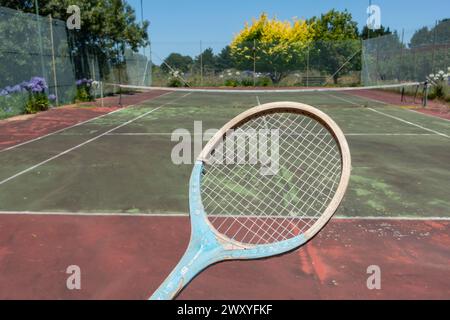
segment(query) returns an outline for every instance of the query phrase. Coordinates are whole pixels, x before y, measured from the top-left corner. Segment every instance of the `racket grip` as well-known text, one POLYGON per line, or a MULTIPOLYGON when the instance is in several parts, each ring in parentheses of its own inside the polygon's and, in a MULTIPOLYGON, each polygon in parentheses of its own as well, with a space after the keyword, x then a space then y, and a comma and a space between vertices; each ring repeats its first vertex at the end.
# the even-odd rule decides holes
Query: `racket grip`
POLYGON ((172 272, 156 291, 152 295, 149 300, 171 300, 175 298, 193 279, 197 275, 203 270, 209 266, 219 261, 221 249, 215 245, 209 246, 206 242, 201 243, 195 240, 195 242, 191 242, 186 252, 181 260, 172 272))

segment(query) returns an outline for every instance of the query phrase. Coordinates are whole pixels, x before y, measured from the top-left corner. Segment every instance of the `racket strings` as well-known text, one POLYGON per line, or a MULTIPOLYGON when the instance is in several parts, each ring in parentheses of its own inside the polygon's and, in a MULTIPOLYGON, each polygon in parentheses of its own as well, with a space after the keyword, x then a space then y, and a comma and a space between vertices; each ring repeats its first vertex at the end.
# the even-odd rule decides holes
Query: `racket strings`
MULTIPOLYGON (((318 192, 323 192, 314 186, 314 182, 317 182, 325 188, 328 188, 329 191, 327 195, 322 195, 320 204, 321 203, 332 200, 331 192, 332 192, 334 187, 337 186, 337 182, 332 182, 331 188, 318 179, 314 179, 310 184, 310 178, 314 177, 305 171, 304 175, 306 175, 306 181, 305 185, 309 185, 310 188, 306 190, 303 190, 303 195, 299 199, 297 203, 290 203, 288 207, 297 208, 299 203, 303 202, 303 205, 297 210, 300 212, 311 212, 315 204, 319 199, 313 197, 311 204, 305 208, 305 205, 309 203, 303 199, 303 196, 308 195, 311 188, 318 192)), ((282 233, 290 231, 286 229, 287 225, 284 222, 288 221, 288 218, 284 218, 281 224, 286 226, 281 232, 282 233)), ((332 173, 330 170, 329 174, 333 175, 336 174, 340 167, 336 165, 332 173)), ((328 179, 328 177, 323 175, 322 173, 317 170, 314 170, 318 175, 328 179)), ((290 190, 287 191, 288 194, 292 192, 294 188, 298 188, 297 186, 293 185, 290 190)), ((306 213, 302 213, 300 218, 307 219, 306 213)), ((305 227, 311 227, 311 223, 307 222, 306 223, 305 227)), ((322 212, 315 210, 316 214, 314 218, 322 212)), ((321 163, 316 163, 317 165, 321 165, 321 163)), ((304 180, 302 176, 300 179, 304 180)), ((302 191, 301 189, 297 191, 302 191)), ((252 237, 251 241, 254 239, 252 237)), ((291 225, 291 223, 288 224, 291 225)))
MULTIPOLYGON (((202 183, 202 191, 203 203, 210 221, 217 230, 234 240, 251 244, 266 244, 290 239, 310 228, 321 215, 331 201, 339 183, 341 172, 341 158, 340 151, 332 134, 319 122, 306 116, 292 113, 274 113, 250 120, 240 128, 244 131, 251 129, 255 130, 246 137, 251 140, 261 130, 277 130, 279 134, 279 172, 271 176, 262 176, 261 171, 261 164, 214 163, 206 165, 202 183)), ((236 144, 238 153, 245 154, 247 159, 252 156, 245 145, 236 144)), ((228 139, 234 139, 233 134, 226 137, 216 149, 225 148, 228 139)))
MULTIPOLYGON (((280 224, 283 225, 285 223, 280 224)), ((273 225, 273 220, 272 223, 273 225)))
MULTIPOLYGON (((295 236, 297 234, 292 233, 291 231, 286 228, 292 224, 284 224, 290 219, 286 217, 282 219, 282 220, 279 224, 280 227, 284 225, 284 228, 281 228, 281 234, 289 233, 291 236, 295 236)), ((292 194, 290 193, 295 190, 292 189, 297 189, 299 188, 295 185, 291 185, 289 190, 283 190, 283 191, 288 194, 292 194)), ((292 208, 293 210, 296 206, 297 205, 293 203, 289 203, 287 206, 287 209, 292 208)), ((285 178, 281 177, 281 181, 282 180, 288 184, 290 182, 285 179, 285 178)), ((270 228, 272 227, 276 220, 272 220, 272 224, 268 226, 270 228)), ((257 234, 255 233, 253 237, 250 240, 251 243, 255 238, 257 234)), ((277 193, 279 194, 275 194, 275 198, 276 198, 281 194, 277 193)), ((307 193, 309 192, 304 192, 305 195, 309 194, 307 193)), ((306 180, 309 180, 310 174, 306 180)), ((311 184, 309 185, 312 187, 315 185, 311 184)), ((299 211, 300 213, 302 208, 301 207, 299 211)), ((302 190, 296 190, 299 192, 302 190)), ((303 199, 299 199, 299 203, 301 200, 303 199)), ((288 166, 288 170, 290 169, 288 166)), ((282 190, 281 188, 279 192, 282 190)), ((332 199, 328 199, 326 200, 330 200, 332 199)))
MULTIPOLYGON (((245 238, 250 232, 255 235, 253 236, 260 235, 260 239, 264 239, 266 235, 271 239, 277 239, 283 236, 279 234, 280 237, 276 238, 272 237, 269 231, 273 230, 275 231, 278 229, 273 229, 273 224, 278 220, 272 219, 272 224, 270 225, 267 224, 268 219, 261 220, 257 221, 260 223, 257 230, 253 230, 249 228, 238 219, 235 219, 223 233, 228 234, 231 228, 237 223, 247 229, 247 233, 243 237, 245 238), (263 234, 260 234, 262 230, 263 234)), ((294 129, 304 126, 306 129, 314 121, 310 120, 307 124, 299 123, 294 129)), ((248 187, 251 183, 252 179, 246 179, 242 187, 248 187)), ((274 119, 279 128, 282 128, 285 124, 276 119, 274 119)), ((259 217, 271 218, 271 214, 266 214, 262 211, 259 217)), ((224 220, 216 227, 220 230, 223 225, 229 221, 224 220)), ((265 189, 261 188, 259 192, 255 196, 257 199, 265 189)), ((255 207, 250 209, 253 211, 258 212, 260 211, 258 207, 255 207)), ((261 184, 265 187, 270 188, 272 187, 261 181, 261 184)), ((238 230, 231 238, 235 239, 237 235, 241 230, 238 230)), ((268 120, 264 119, 264 126, 267 130, 267 121, 268 120)), ((214 225, 218 217, 215 217, 212 222, 214 225)), ((237 197, 232 197, 231 202, 235 201, 237 197)), ((289 117, 285 120, 292 122, 289 117)), ((228 192, 224 189, 221 191, 226 193, 228 192)), ((259 130, 261 126, 257 126, 257 130, 259 130)), ((279 225, 281 226, 284 222, 283 220, 279 225)), ((295 236, 295 234, 291 233, 290 236, 295 236)), ((269 198, 268 201, 272 202, 272 199, 269 198)), ((271 205, 277 205, 276 203, 271 203, 271 205)), ((288 126, 292 126, 291 122, 288 126)), ((249 242, 253 241, 253 237, 249 242)), ((236 190, 231 190, 232 193, 236 190)))

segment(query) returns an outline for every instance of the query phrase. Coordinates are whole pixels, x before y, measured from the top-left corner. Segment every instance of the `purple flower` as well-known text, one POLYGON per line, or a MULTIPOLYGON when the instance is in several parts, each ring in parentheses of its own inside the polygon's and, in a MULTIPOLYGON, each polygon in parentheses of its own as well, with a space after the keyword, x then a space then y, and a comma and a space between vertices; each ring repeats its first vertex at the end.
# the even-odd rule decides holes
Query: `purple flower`
POLYGON ((56 101, 56 97, 57 99, 56 95, 52 94, 51 93, 48 97, 50 101, 56 101))
POLYGON ((35 77, 31 79, 29 85, 32 87, 37 87, 39 88, 46 89, 48 88, 46 82, 44 78, 39 77, 35 77))
POLYGON ((0 96, 8 96, 9 94, 9 92, 4 89, 2 90, 0 90, 0 96))
POLYGON ((83 85, 81 84, 83 83, 82 80, 77 80, 76 83, 77 86, 83 85))
POLYGON ((45 91, 48 87, 44 78, 38 77, 33 77, 30 81, 30 82, 26 84, 26 88, 27 90, 32 92, 33 93, 41 93, 45 91))
POLYGON ((22 92, 22 87, 20 85, 16 85, 12 87, 10 93, 18 93, 22 92))

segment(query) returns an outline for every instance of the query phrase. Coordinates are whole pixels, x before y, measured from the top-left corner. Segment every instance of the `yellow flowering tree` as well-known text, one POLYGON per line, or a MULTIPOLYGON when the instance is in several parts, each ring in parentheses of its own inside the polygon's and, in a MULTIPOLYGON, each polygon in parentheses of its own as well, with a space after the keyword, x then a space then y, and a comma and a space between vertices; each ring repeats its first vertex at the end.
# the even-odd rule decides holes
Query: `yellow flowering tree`
POLYGON ((258 19, 254 19, 251 25, 246 23, 245 27, 234 38, 231 45, 231 55, 239 68, 250 70, 254 68, 259 72, 269 73, 273 83, 278 83, 291 71, 298 67, 305 62, 307 52, 307 48, 313 37, 312 32, 313 29, 304 21, 295 19, 292 21, 280 21, 276 19, 269 19, 267 14, 263 13, 258 19))

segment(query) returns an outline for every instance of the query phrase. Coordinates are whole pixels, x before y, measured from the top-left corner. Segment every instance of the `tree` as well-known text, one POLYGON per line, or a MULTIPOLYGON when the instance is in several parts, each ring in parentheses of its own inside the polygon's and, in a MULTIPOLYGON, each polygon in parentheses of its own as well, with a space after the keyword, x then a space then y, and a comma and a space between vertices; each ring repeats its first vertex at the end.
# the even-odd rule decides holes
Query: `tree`
POLYGON ((221 71, 232 68, 234 64, 231 54, 231 48, 230 46, 226 46, 216 57, 216 70, 221 71))
POLYGON ((428 45, 439 44, 446 44, 450 43, 450 19, 445 19, 438 22, 436 26, 430 29, 428 27, 424 27, 420 29, 415 32, 411 39, 410 46, 412 48, 416 48, 428 45))
POLYGON ((445 72, 450 64, 450 50, 448 49, 450 44, 450 19, 445 19, 440 21, 432 28, 424 27, 416 31, 411 40, 409 45, 409 49, 411 57, 411 65, 414 66, 413 70, 414 70, 412 79, 422 81, 428 76, 433 73, 434 74, 442 70, 445 72))
POLYGON ((170 73, 171 71, 175 71, 188 72, 193 64, 193 59, 189 56, 184 56, 178 53, 171 53, 164 61, 162 65, 161 64, 161 69, 163 72, 170 73))
POLYGON ((202 66, 204 71, 212 71, 215 69, 216 61, 216 56, 215 56, 212 48, 208 48, 202 52, 202 54, 196 57, 194 62, 196 70, 200 70, 202 66))
POLYGON ((387 29, 383 26, 382 25, 379 29, 373 30, 370 29, 366 26, 364 26, 360 36, 362 40, 365 40, 378 37, 393 34, 388 26, 387 29))
POLYGON ((256 71, 269 73, 271 78, 274 83, 278 83, 301 63, 304 63, 306 55, 306 49, 312 37, 310 28, 305 21, 295 20, 293 22, 287 21, 280 21, 275 19, 269 19, 266 13, 262 13, 258 20, 254 19, 251 25, 247 23, 232 42, 230 55, 236 61, 237 65, 240 69, 252 70, 256 66, 256 71))
MULTIPOLYGON (((120 0, 79 0, 75 4, 80 7, 82 24, 80 31, 69 31, 71 51, 76 65, 82 64, 82 61, 87 61, 84 57, 88 54, 95 55, 105 67, 108 63, 121 65, 123 62, 122 56, 127 46, 137 53, 139 47, 148 46, 148 36, 147 29, 150 22, 137 23, 134 9, 124 1, 120 0)), ((67 12, 67 8, 74 3, 70 0, 50 0, 46 1, 40 1, 39 15, 44 16, 52 15, 53 18, 65 21, 70 16, 67 12)), ((35 0, 0 0, 0 5, 23 11, 29 13, 35 13, 35 0)))
POLYGON ((357 23, 352 20, 352 15, 346 11, 340 12, 333 9, 319 17, 314 17, 308 20, 308 23, 312 29, 312 33, 314 37, 314 44, 311 53, 311 58, 320 71, 324 71, 333 76, 334 83, 337 84, 339 77, 347 73, 352 70, 360 70, 361 66, 360 61, 361 44, 358 32, 357 23))

